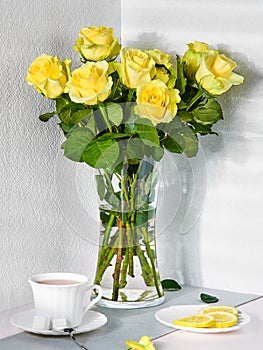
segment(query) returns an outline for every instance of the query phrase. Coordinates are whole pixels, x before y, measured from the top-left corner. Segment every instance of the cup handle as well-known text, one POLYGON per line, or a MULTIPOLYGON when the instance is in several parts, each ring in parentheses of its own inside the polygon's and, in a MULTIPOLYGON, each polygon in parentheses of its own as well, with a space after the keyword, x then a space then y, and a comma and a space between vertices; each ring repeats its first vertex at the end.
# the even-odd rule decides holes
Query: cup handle
POLYGON ((97 291, 98 295, 93 299, 90 302, 84 309, 82 317, 83 317, 90 308, 99 301, 102 297, 103 292, 101 287, 98 285, 94 285, 90 287, 88 287, 88 289, 90 288, 97 291))

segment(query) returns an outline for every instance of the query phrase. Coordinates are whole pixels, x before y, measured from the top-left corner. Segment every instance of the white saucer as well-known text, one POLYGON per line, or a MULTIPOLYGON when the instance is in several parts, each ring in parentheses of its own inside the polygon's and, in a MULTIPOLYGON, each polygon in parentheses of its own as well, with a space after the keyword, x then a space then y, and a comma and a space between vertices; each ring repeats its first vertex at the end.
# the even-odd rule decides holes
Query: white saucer
MULTIPOLYGON (((34 309, 26 311, 22 312, 16 314, 11 317, 10 321, 12 325, 27 332, 30 332, 35 334, 50 335, 60 336, 69 334, 62 331, 46 330, 41 330, 33 329, 32 326, 34 314, 34 309)), ((86 333, 101 327, 107 322, 107 318, 105 315, 95 311, 89 311, 83 316, 82 322, 79 326, 75 328, 74 334, 86 333)))
POLYGON ((229 332, 237 330, 246 325, 250 320, 250 316, 244 313, 239 311, 238 318, 238 323, 233 326, 225 328, 198 328, 181 326, 173 324, 173 320, 197 314, 200 309, 205 307, 202 305, 179 305, 177 306, 173 306, 160 310, 155 313, 155 317, 160 323, 164 324, 169 327, 195 333, 216 333, 229 332))

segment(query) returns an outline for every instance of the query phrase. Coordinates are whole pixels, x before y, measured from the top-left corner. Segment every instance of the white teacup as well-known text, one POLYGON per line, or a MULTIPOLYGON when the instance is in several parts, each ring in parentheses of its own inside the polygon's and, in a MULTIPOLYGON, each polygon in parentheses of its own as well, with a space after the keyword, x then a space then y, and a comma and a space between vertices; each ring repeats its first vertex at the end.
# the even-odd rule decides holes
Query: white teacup
POLYGON ((35 275, 28 279, 33 291, 35 311, 35 315, 43 316, 50 319, 51 321, 60 319, 65 320, 67 327, 76 327, 81 324, 81 321, 86 312, 96 303, 102 298, 102 290, 100 286, 92 284, 90 285, 86 276, 73 273, 46 273, 44 274, 35 275), (94 289, 98 295, 86 304, 87 291, 90 296, 94 289))

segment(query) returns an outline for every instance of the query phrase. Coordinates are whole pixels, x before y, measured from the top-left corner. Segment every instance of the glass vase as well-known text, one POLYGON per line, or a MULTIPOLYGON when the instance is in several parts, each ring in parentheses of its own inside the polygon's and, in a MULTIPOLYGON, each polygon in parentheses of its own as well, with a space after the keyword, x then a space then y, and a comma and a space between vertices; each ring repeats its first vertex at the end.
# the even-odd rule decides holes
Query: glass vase
POLYGON ((156 209, 161 162, 154 161, 151 157, 140 159, 125 160, 111 173, 104 170, 99 170, 96 176, 97 188, 100 201, 99 211, 100 215, 100 236, 96 275, 94 283, 99 284, 103 290, 103 296, 98 305, 115 308, 136 308, 154 306, 164 302, 164 294, 158 269, 156 249, 156 209))

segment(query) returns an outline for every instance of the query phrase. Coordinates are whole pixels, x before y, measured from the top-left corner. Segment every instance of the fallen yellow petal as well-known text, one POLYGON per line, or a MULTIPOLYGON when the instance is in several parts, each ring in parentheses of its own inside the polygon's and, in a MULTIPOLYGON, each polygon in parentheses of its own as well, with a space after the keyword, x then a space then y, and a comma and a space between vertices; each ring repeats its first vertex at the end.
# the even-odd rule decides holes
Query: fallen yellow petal
POLYGON ((152 343, 150 338, 147 336, 143 336, 140 340, 139 342, 131 341, 133 340, 128 340, 126 341, 126 345, 128 346, 130 350, 155 350, 155 349, 152 343))

